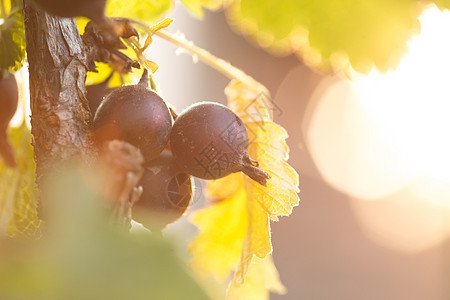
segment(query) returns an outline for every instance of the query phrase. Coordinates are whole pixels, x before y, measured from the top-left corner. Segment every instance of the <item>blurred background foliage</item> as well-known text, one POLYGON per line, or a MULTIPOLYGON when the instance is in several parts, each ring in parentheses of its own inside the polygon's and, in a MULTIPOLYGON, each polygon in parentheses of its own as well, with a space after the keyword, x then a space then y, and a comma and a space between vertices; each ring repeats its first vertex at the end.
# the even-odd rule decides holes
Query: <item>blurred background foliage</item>
POLYGON ((46 218, 45 235, 39 239, 0 239, 0 291, 1 299, 148 299, 185 299, 186 295, 195 299, 209 299, 192 277, 186 265, 175 255, 175 251, 170 242, 144 231, 130 235, 127 230, 114 226, 104 211, 105 200, 97 197, 86 185, 85 174, 81 174, 75 165, 50 183, 51 190, 46 201, 46 218))
MULTIPOLYGON (((406 44, 411 36, 420 32, 420 24, 417 19, 428 4, 435 3, 441 10, 450 8, 449 0, 418 0, 384 1, 370 0, 362 2, 354 0, 336 1, 290 0, 281 2, 269 0, 185 0, 180 1, 198 18, 204 17, 203 7, 212 10, 224 9, 227 15, 229 24, 240 33, 248 37, 257 45, 277 56, 284 56, 295 53, 309 66, 325 73, 354 70, 367 74, 373 67, 383 71, 395 68, 407 50, 406 44)), ((15 0, 4 0, 9 10, 5 10, 4 22, 0 25, 3 47, 0 63, 2 69, 18 69, 25 56, 25 45, 23 25, 23 18, 20 11, 21 1, 15 0)), ((107 6, 107 15, 140 19, 151 24, 160 20, 173 9, 174 3, 170 0, 109 0, 107 6)), ((79 21, 80 28, 84 28, 87 19, 79 21)), ((103 75, 91 83, 98 82, 107 76, 103 75)))
POLYGON ((17 71, 22 66, 25 55, 25 34, 22 10, 22 2, 19 0, 5 0, 1 2, 2 6, 1 15, 2 22, 0 24, 0 37, 1 41, 0 54, 0 70, 8 70, 17 71))
MULTIPOLYGON (((0 162, 0 299, 87 299, 112 298, 141 299, 143 295, 155 295, 155 299, 185 299, 188 294, 193 299, 206 299, 207 297, 176 253, 171 243, 147 234, 126 235, 111 227, 98 208, 91 203, 97 202, 88 191, 72 190, 80 178, 76 171, 54 186, 65 187, 57 193, 60 197, 59 218, 50 227, 49 236, 36 241, 28 238, 42 236, 42 223, 36 216, 37 191, 34 182, 35 170, 29 129, 24 125, 10 129, 10 138, 17 156, 18 168, 8 169, 0 162), (4 237, 17 237, 13 241, 4 237)), ((367 74, 374 66, 382 72, 397 67, 407 50, 407 42, 422 29, 417 19, 431 1, 318 1, 184 0, 184 4, 195 17, 205 17, 204 8, 214 10, 223 8, 229 25, 261 48, 278 57, 293 54, 314 70, 324 72, 355 71, 367 74)), ((330 106, 309 105, 304 119, 311 122, 302 138, 295 135, 299 117, 291 113, 307 110, 305 105, 300 108, 293 104, 302 102, 282 90, 294 76, 298 94, 298 82, 309 79, 302 99, 306 102, 320 94, 330 95, 330 91, 322 87, 312 96, 312 88, 318 86, 318 77, 306 69, 294 70, 284 82, 266 74, 277 70, 274 66, 296 65, 291 59, 273 61, 259 52, 257 56, 268 60, 252 68, 256 74, 266 68, 271 72, 261 73, 271 85, 270 89, 280 88, 280 94, 275 100, 282 99, 289 132, 294 133, 294 164, 303 168, 305 192, 304 198, 318 198, 317 203, 302 208, 309 212, 301 214, 305 223, 295 220, 275 228, 275 240, 293 247, 278 250, 281 266, 287 270, 299 267, 293 260, 300 251, 301 266, 306 270, 320 270, 319 263, 342 270, 354 259, 346 256, 341 262, 327 254, 331 253, 339 257, 344 253, 355 254, 355 248, 336 246, 342 241, 333 243, 333 236, 346 240, 347 245, 364 241, 359 231, 350 237, 341 232, 351 232, 357 226, 351 221, 338 223, 348 218, 324 220, 328 210, 334 209, 347 217, 345 206, 334 206, 324 201, 328 196, 310 191, 327 189, 329 184, 347 195, 356 203, 355 197, 365 197, 367 190, 362 191, 359 179, 375 188, 388 184, 375 186, 375 182, 385 183, 390 177, 377 176, 393 173, 382 172, 370 177, 355 176, 361 169, 374 167, 370 164, 362 166, 356 153, 362 153, 360 138, 370 136, 371 128, 355 137, 342 129, 343 137, 352 136, 347 144, 355 147, 342 149, 343 140, 330 138, 330 134, 339 127, 330 125, 330 115, 348 116, 342 105, 330 106), (291 239, 296 234, 307 237, 313 227, 316 235, 328 236, 328 242, 320 244, 313 238, 301 244, 291 239), (330 145, 335 146, 343 156, 331 156, 330 145), (314 152, 319 139, 326 141, 318 146, 328 151, 314 152), (321 120, 327 120, 328 127, 312 126, 321 120), (301 146, 311 150, 311 157, 300 151, 301 146), (325 115, 318 115, 324 107, 330 107, 325 115), (314 256, 318 257, 313 267, 308 265, 314 256), (325 177, 326 185, 318 180, 321 176, 325 177), (350 162, 354 163, 354 169, 346 168, 350 162), (329 250, 325 255, 320 251, 325 248, 329 250), (314 205, 315 211, 307 210, 314 205)), ((2 16, 0 58, 0 69, 18 70, 25 60, 25 41, 20 0, 4 0, 6 15, 2 16)), ((434 223, 425 218, 418 226, 415 218, 410 218, 399 227, 391 226, 408 205, 433 217, 437 213, 425 211, 422 202, 416 206, 400 200, 396 205, 397 210, 387 218, 383 229, 375 229, 366 224, 361 230, 377 236, 379 243, 393 243, 394 247, 403 248, 406 244, 398 236, 408 235, 413 244, 415 237, 431 236, 425 224, 434 223), (392 234, 388 242, 382 240, 380 232, 392 234)), ((108 0, 107 15, 139 18, 150 25, 171 13, 177 3, 167 0, 108 0)), ((314 275, 302 273, 300 277, 285 278, 295 300, 295 289, 309 290, 296 284, 300 279, 305 286, 309 279, 326 284, 328 279, 318 272, 314 275)), ((392 208, 385 199, 382 209, 374 203, 361 202, 366 215, 360 218, 376 223, 380 215, 392 208), (378 215, 369 213, 378 210, 378 215)), ((113 70, 107 65, 99 65, 99 73, 89 73, 88 84, 100 82, 113 70)), ((110 85, 135 82, 139 74, 122 78, 116 74, 110 85)), ((398 194, 376 192, 376 196, 406 199, 400 194, 405 191, 397 189, 398 194)), ((450 8, 449 0, 435 0, 435 4, 442 10, 450 8)), ((400 103, 394 114, 403 115, 405 103, 400 103)), ((312 295, 319 295, 322 288, 319 283, 317 289, 311 284, 312 295)), ((406 191, 416 195, 434 184, 427 182, 420 191, 406 191)), ((414 262, 407 259, 399 265, 421 270, 411 266, 414 262)), ((336 203, 347 204, 340 193, 336 203)), ((346 92, 332 90, 343 99, 346 92)), ((350 128, 357 128, 359 123, 348 122, 350 128)), ((79 20, 80 32, 84 25, 87 20, 79 20)), ((393 104, 386 103, 382 112, 393 104)), ((383 249, 383 257, 390 258, 383 249)))

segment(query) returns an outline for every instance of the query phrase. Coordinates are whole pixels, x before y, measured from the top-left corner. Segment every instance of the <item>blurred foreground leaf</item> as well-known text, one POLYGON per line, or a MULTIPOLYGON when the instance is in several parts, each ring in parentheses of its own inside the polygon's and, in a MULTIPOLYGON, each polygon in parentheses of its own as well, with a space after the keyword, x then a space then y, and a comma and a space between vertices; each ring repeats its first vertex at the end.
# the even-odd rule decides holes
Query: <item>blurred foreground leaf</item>
POLYGON ((202 18, 204 17, 204 12, 203 8, 206 8, 210 10, 216 10, 222 7, 226 2, 231 2, 228 0, 181 0, 181 1, 192 14, 197 17, 202 18))
MULTIPOLYGON (((396 67, 407 50, 407 42, 413 35, 420 32, 420 25, 418 18, 425 7, 434 1, 402 0, 404 1, 374 0, 359 1, 353 0, 332 1, 294 0, 279 1, 263 0, 236 0, 227 8, 227 14, 230 25, 245 35, 250 36, 254 42, 276 55, 286 55, 294 53, 300 56, 306 64, 325 72, 347 70, 350 66, 357 71, 367 73, 374 66, 383 71, 396 67)), ((442 9, 450 7, 449 0, 435 0, 436 4, 442 9)))
POLYGON ((245 283, 239 286, 234 282, 231 283, 228 289, 228 300, 254 300, 269 299, 269 291, 271 291, 280 294, 286 294, 286 289, 279 280, 279 275, 273 262, 272 256, 268 256, 264 259, 255 259, 250 266, 245 283))
POLYGON ((437 6, 442 10, 446 9, 450 9, 450 0, 436 0, 434 1, 437 6))
POLYGON ((10 128, 9 137, 15 153, 17 165, 15 168, 7 168, 0 159, 0 236, 6 235, 11 237, 20 236, 24 236, 31 237, 40 235, 41 222, 37 216, 38 192, 35 183, 35 165, 31 143, 31 135, 30 131, 24 122, 19 128, 10 128))
POLYGON ((247 232, 248 220, 246 205, 246 196, 243 184, 242 186, 241 174, 232 174, 219 181, 214 181, 208 185, 209 197, 218 198, 224 190, 231 192, 227 197, 219 198, 221 201, 209 207, 195 213, 190 220, 199 228, 200 234, 191 244, 189 248, 189 253, 192 257, 191 264, 196 271, 203 275, 212 274, 217 280, 222 281, 227 278, 237 265, 242 249, 242 245, 247 232), (230 183, 235 184, 234 189, 225 183, 230 183), (217 193, 211 191, 217 188, 217 193))
POLYGON ((169 300, 194 299, 209 299, 189 274, 189 270, 175 254, 171 244, 146 232, 131 234, 111 224, 105 209, 108 205, 105 199, 100 199, 89 189, 84 172, 79 172, 75 166, 70 172, 59 174, 49 186, 51 191, 45 206, 49 207, 45 236, 37 241, 5 240, 1 241, 0 256, 0 291, 1 299, 44 299, 48 300, 71 299, 165 299, 169 300))

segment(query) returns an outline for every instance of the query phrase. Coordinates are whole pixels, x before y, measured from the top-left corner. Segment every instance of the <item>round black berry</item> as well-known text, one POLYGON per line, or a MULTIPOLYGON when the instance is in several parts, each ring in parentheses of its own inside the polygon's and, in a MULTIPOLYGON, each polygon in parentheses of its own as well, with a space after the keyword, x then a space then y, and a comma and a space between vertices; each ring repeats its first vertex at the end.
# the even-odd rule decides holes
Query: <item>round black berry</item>
POLYGON ((2 72, 0 72, 0 154, 7 165, 12 167, 15 166, 14 152, 12 148, 7 139, 7 129, 10 121, 14 115, 17 109, 18 101, 18 90, 17 83, 15 79, 14 75, 10 74, 3 76, 2 72))
MULTIPOLYGON (((141 79, 140 83, 136 85, 124 86, 116 89, 107 95, 97 110, 94 119, 94 129, 96 134, 97 142, 101 145, 105 141, 117 139, 126 141, 140 149, 144 157, 147 162, 157 157, 167 145, 169 138, 172 125, 172 117, 166 104, 162 98, 155 92, 147 88, 149 82, 141 79)), ((146 71, 144 71, 143 79, 147 76, 146 71)))
POLYGON ((170 145, 177 164, 187 173, 199 178, 206 179, 219 179, 231 173, 242 171, 251 178, 261 184, 266 186, 266 180, 271 177, 265 172, 258 168, 258 163, 249 157, 248 152, 249 138, 245 127, 241 119, 228 108, 220 104, 209 102, 202 102, 193 105, 188 108, 178 116, 173 126, 170 138, 170 145))
POLYGON ((193 194, 191 176, 182 171, 175 163, 171 152, 165 149, 159 157, 151 162, 146 166, 145 171, 140 183, 143 188, 143 193, 138 201, 133 205, 132 212, 133 219, 141 223, 150 230, 159 230, 180 218, 187 210, 191 202, 193 194))

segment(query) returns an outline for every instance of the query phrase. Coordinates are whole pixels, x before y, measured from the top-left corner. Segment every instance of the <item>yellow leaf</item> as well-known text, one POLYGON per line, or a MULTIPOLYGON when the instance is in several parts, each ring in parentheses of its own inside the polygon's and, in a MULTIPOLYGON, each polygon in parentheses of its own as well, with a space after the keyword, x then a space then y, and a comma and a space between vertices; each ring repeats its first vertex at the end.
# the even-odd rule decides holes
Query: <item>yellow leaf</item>
POLYGON ((226 89, 230 108, 237 109, 245 107, 244 111, 235 111, 244 120, 250 140, 249 147, 249 156, 258 161, 261 168, 270 174, 272 178, 268 180, 266 187, 259 185, 248 178, 244 177, 247 196, 249 223, 247 236, 244 242, 243 252, 235 276, 235 284, 243 284, 250 264, 254 256, 263 258, 272 252, 270 240, 270 227, 269 218, 278 222, 278 217, 291 215, 293 206, 298 205, 299 199, 297 194, 299 181, 298 175, 293 168, 286 163, 288 156, 289 148, 286 143, 287 133, 284 128, 272 122, 271 112, 272 107, 269 93, 264 91, 264 97, 258 97, 261 93, 233 80, 226 89), (245 118, 248 111, 253 111, 252 117, 245 118))
MULTIPOLYGON (((228 107, 232 110, 242 119, 244 123, 272 121, 273 117, 273 105, 270 100, 270 96, 268 90, 257 90, 248 88, 245 84, 239 81, 232 80, 225 90, 225 93, 228 99, 228 107)), ((249 140, 252 140, 251 136, 249 140)))
MULTIPOLYGON (((242 244, 247 232, 247 225, 248 221, 246 205, 246 197, 243 185, 239 184, 237 189, 234 194, 227 199, 217 203, 210 207, 201 210, 195 213, 191 219, 192 223, 198 226, 200 231, 199 235, 190 245, 188 252, 192 257, 191 264, 193 268, 201 274, 212 274, 219 280, 224 280, 236 266, 242 250, 242 244)), ((222 185, 223 189, 227 189, 226 183, 228 179, 225 177, 224 179, 216 180, 215 185, 222 185)), ((232 177, 235 180, 240 178, 232 177)))
MULTIPOLYGON (((285 141, 288 137, 287 133, 284 128, 272 122, 247 122, 245 123, 249 137, 250 145, 249 151, 254 151, 261 152, 261 151, 281 160, 288 160, 289 148, 285 141)), ((264 155, 260 155, 261 157, 265 157, 264 155)), ((251 156, 253 155, 249 152, 251 156)))
POLYGON ((251 198, 247 198, 247 209, 249 221, 248 223, 247 234, 245 238, 240 259, 235 276, 235 282, 241 284, 244 282, 247 271, 254 256, 261 258, 265 258, 268 254, 272 252, 272 247, 270 238, 271 236, 269 218, 267 213, 255 199, 251 198))
POLYGON ((298 205, 299 180, 298 175, 287 162, 289 148, 286 143, 287 133, 283 128, 272 121, 273 109, 269 94, 265 88, 261 88, 262 92, 233 80, 225 90, 229 102, 228 106, 243 120, 249 135, 249 156, 258 161, 260 167, 271 175, 266 187, 262 186, 241 173, 231 175, 209 183, 207 187, 207 195, 217 201, 211 206, 195 214, 192 220, 200 229, 200 234, 190 245, 189 252, 192 256, 193 268, 203 274, 213 274, 218 280, 223 280, 235 269, 234 277, 228 292, 228 299, 268 299, 269 291, 283 293, 285 290, 279 279, 270 255, 272 251, 270 224, 270 220, 277 221, 279 216, 291 215, 293 206, 298 205))
POLYGON ((234 173, 218 180, 209 181, 207 185, 206 194, 207 198, 215 200, 220 200, 227 199, 233 196, 239 188, 242 188, 243 182, 241 173, 234 173))
POLYGON ((269 291, 280 294, 286 294, 286 289, 281 282, 279 278, 279 275, 273 262, 272 256, 268 256, 264 259, 254 259, 248 270, 247 279, 244 284, 239 286, 232 282, 228 289, 228 300, 264 300, 269 299, 269 291))

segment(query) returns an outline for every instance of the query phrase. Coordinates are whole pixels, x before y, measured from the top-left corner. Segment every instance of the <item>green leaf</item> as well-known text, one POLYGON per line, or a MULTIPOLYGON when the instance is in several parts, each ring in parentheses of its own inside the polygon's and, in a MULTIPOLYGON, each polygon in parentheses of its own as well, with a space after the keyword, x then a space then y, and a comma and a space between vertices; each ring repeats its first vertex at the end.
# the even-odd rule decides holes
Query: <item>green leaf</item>
POLYGON ((450 0, 436 0, 434 1, 437 6, 442 10, 446 9, 450 9, 450 0))
POLYGON ((136 18, 150 23, 154 23, 162 19, 164 15, 172 9, 173 5, 171 0, 109 0, 107 4, 106 11, 107 16, 121 17, 132 18, 136 18))
MULTIPOLYGON (((4 20, 4 23, 0 25, 0 69, 16 71, 22 66, 26 53, 25 34, 24 23, 21 4, 21 1, 14 0, 10 2, 11 6, 11 10, 8 15, 4 20)), ((9 5, 5 6, 8 10, 9 5)))
MULTIPOLYGON (((420 31, 419 16, 426 6, 424 1, 410 0, 395 1, 387 0, 343 0, 339 1, 331 0, 316 1, 312 0, 288 0, 282 1, 260 0, 236 0, 227 10, 229 23, 243 33, 249 36, 262 47, 277 55, 298 54, 309 65, 324 71, 333 71, 346 70, 350 65, 359 72, 368 72, 374 66, 383 71, 397 66, 401 58, 407 51, 406 43, 412 36, 420 31)), ((437 0, 441 6, 449 7, 449 0, 437 0)))
POLYGON ((17 165, 15 168, 7 168, 0 159, 0 236, 6 235, 11 237, 16 236, 24 236, 31 237, 40 235, 41 222, 38 218, 36 209, 38 200, 38 192, 35 183, 35 165, 31 143, 31 134, 24 122, 23 125, 17 128, 11 128, 9 138, 15 153, 17 165))
POLYGON ((102 232, 94 229, 95 233, 83 240, 77 239, 65 244, 55 239, 44 240, 39 243, 24 243, 11 248, 20 255, 0 250, 0 293, 3 299, 44 299, 48 300, 73 299, 157 299, 179 300, 188 299, 205 300, 209 299, 199 286, 190 276, 186 266, 173 253, 172 246, 166 242, 148 235, 126 235, 106 230, 102 232))
POLYGON ((107 200, 99 198, 87 184, 85 174, 75 167, 59 174, 54 180, 49 182, 50 193, 46 199, 46 213, 47 219, 45 236, 38 241, 17 242, 16 240, 0 241, 0 294, 3 299, 125 299, 161 299, 176 300, 189 299, 204 300, 209 299, 190 274, 186 264, 177 257, 172 245, 160 237, 144 232, 130 234, 126 231, 113 225, 105 212, 105 207, 109 207, 107 200))
POLYGON ((204 11, 203 9, 204 7, 210 10, 217 10, 221 8, 224 4, 224 0, 181 0, 181 1, 191 13, 195 16, 199 18, 203 18, 204 16, 204 11))

